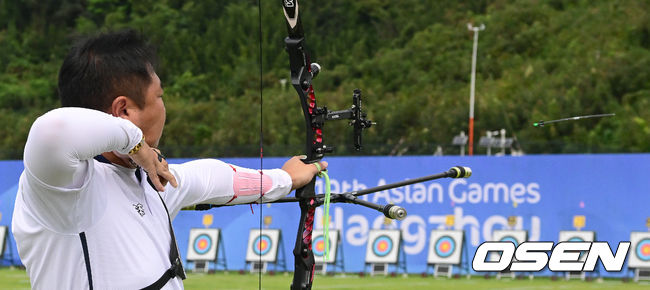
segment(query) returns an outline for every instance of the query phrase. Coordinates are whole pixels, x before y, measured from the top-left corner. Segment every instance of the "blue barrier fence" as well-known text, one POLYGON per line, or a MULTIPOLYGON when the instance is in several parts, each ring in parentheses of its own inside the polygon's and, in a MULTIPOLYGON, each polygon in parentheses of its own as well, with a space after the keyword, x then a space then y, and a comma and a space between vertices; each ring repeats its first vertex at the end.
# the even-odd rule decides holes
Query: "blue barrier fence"
MULTIPOLYGON (((402 230, 408 271, 416 273, 426 271, 429 231, 443 227, 446 215, 455 215, 455 228, 464 230, 471 260, 478 245, 491 237, 492 230, 506 228, 508 216, 519 216, 521 223, 516 226, 529 231, 529 240, 556 241, 560 230, 573 230, 573 215, 586 215, 586 230, 595 231, 597 241, 607 241, 615 250, 619 241, 629 241, 630 231, 646 231, 645 220, 650 214, 650 154, 605 154, 601 155, 543 155, 512 157, 446 157, 419 156, 397 157, 329 157, 332 192, 341 192, 365 188, 441 172, 455 165, 470 166, 474 173, 470 179, 443 179, 372 194, 365 197, 368 201, 384 204, 393 203, 408 209, 408 218, 391 225, 402 230)), ((299 215, 297 204, 273 204, 253 207, 246 205, 219 208, 203 212, 182 211, 174 221, 174 225, 181 254, 185 256, 188 244, 188 237, 190 228, 201 228, 203 214, 214 214, 214 223, 209 227, 222 229, 228 269, 244 269, 249 229, 259 227, 260 214, 273 217, 270 227, 282 229, 283 249, 289 269, 293 269, 293 249, 299 215)), ((346 271, 354 272, 363 270, 368 230, 383 227, 383 215, 368 208, 346 204, 333 204, 331 208, 332 227, 341 230, 346 271)), ((0 161, 0 225, 10 225, 18 179, 23 167, 21 161, 0 161)), ((259 167, 259 159, 249 158, 221 159, 245 167, 255 168, 259 167)), ((264 158, 264 168, 279 168, 286 158, 264 158)), ((11 236, 12 264, 21 264, 11 236)), ((322 208, 318 208, 315 228, 322 228, 322 208)), ((601 269, 604 276, 620 276, 624 274, 607 272, 601 269)), ((324 192, 322 181, 317 182, 317 192, 324 192)), ((170 163, 184 162, 188 159, 172 159, 170 163)))

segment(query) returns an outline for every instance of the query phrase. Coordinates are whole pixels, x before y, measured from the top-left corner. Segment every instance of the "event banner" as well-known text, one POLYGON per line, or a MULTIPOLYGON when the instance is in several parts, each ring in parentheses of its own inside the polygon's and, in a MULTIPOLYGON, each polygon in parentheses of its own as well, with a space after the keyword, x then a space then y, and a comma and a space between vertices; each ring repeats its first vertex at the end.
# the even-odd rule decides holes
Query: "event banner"
MULTIPOLYGON (((591 154, 587 155, 537 155, 513 157, 464 156, 346 157, 328 157, 332 193, 339 193, 357 190, 442 172, 456 165, 469 166, 474 174, 468 179, 440 179, 379 192, 362 197, 366 201, 382 204, 395 204, 407 209, 408 215, 404 220, 386 223, 383 214, 371 209, 351 204, 332 204, 330 210, 330 228, 340 230, 344 268, 349 272, 363 271, 369 232, 373 229, 401 229, 402 246, 408 271, 416 274, 426 270, 430 230, 445 228, 464 231, 470 262, 477 248, 482 242, 490 240, 494 230, 509 229, 508 216, 517 216, 513 229, 528 231, 528 241, 557 241, 560 231, 575 230, 573 222, 576 215, 585 216, 585 225, 579 230, 595 232, 597 241, 607 241, 614 251, 620 241, 629 241, 631 232, 647 231, 646 224, 650 203, 650 154, 591 154), (447 215, 454 215, 454 225, 446 228, 445 223, 447 215)), ((190 228, 202 227, 202 216, 206 213, 214 214, 214 223, 209 227, 221 229, 229 269, 243 269, 246 261, 247 241, 251 229, 260 228, 260 215, 273 217, 271 224, 262 226, 283 231, 279 258, 285 257, 289 270, 293 268, 293 250, 300 212, 297 203, 261 205, 240 205, 215 208, 206 212, 182 211, 173 221, 181 254, 187 252, 190 228)), ((0 168, 0 225, 10 225, 19 175, 23 169, 21 161, 1 161, 0 168)), ((259 168, 260 160, 255 158, 224 159, 223 161, 244 167, 259 168)), ((287 158, 264 158, 264 168, 280 168, 287 158)), ((12 251, 13 258, 5 253, 5 264, 8 258, 15 264, 20 264, 12 235, 6 251, 12 251)), ((315 229, 323 229, 323 208, 316 210, 315 229)), ((324 182, 318 178, 316 188, 317 193, 325 193, 324 182)), ((605 276, 619 276, 623 273, 607 272, 601 268, 600 273, 605 276)), ((183 163, 189 159, 171 159, 169 163, 183 163)), ((547 269, 542 274, 550 274, 547 269)))

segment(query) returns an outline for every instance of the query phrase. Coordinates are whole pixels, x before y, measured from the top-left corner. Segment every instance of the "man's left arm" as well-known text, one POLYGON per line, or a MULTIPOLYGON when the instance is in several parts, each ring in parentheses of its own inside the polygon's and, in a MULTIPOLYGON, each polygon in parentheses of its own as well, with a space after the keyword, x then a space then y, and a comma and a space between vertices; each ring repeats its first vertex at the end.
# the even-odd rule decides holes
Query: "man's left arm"
POLYGON ((173 217, 184 207, 202 203, 217 204, 239 204, 259 202, 261 192, 263 201, 272 201, 285 196, 291 192, 293 183, 291 175, 282 169, 265 170, 261 171, 240 167, 214 159, 201 159, 179 164, 170 164, 169 167, 179 184, 176 189, 167 184, 165 192, 161 192, 172 217, 173 217))

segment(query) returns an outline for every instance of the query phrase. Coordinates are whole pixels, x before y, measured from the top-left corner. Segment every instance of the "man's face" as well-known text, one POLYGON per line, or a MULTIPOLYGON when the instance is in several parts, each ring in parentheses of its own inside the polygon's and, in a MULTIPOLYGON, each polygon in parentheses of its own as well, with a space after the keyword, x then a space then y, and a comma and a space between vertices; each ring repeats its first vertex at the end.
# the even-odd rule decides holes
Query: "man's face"
POLYGON ((161 137, 166 117, 166 111, 162 97, 163 95, 163 91, 160 80, 156 73, 153 73, 151 83, 145 92, 145 104, 143 108, 137 110, 137 114, 131 121, 142 130, 147 143, 152 147, 157 147, 161 137))

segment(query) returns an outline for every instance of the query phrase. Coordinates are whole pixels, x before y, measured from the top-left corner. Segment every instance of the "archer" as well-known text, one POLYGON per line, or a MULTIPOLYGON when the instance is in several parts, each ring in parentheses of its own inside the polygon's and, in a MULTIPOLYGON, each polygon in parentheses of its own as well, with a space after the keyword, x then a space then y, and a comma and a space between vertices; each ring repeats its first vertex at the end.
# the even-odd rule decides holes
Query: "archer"
MULTIPOLYGON (((87 37, 72 47, 60 68, 58 87, 62 107, 48 112, 33 122, 24 150, 24 170, 21 176, 13 217, 12 229, 20 256, 27 269, 32 288, 89 289, 159 289, 164 286, 173 289, 182 289, 185 275, 176 244, 171 222, 181 208, 203 202, 218 204, 237 204, 272 201, 285 196, 293 189, 305 186, 319 171, 318 166, 303 163, 298 156, 289 159, 281 169, 259 171, 235 166, 213 159, 205 159, 170 165, 157 147, 165 122, 165 110, 162 85, 156 71, 156 57, 151 45, 132 30, 87 37)), ((327 162, 319 162, 322 169, 327 168, 327 162)))

